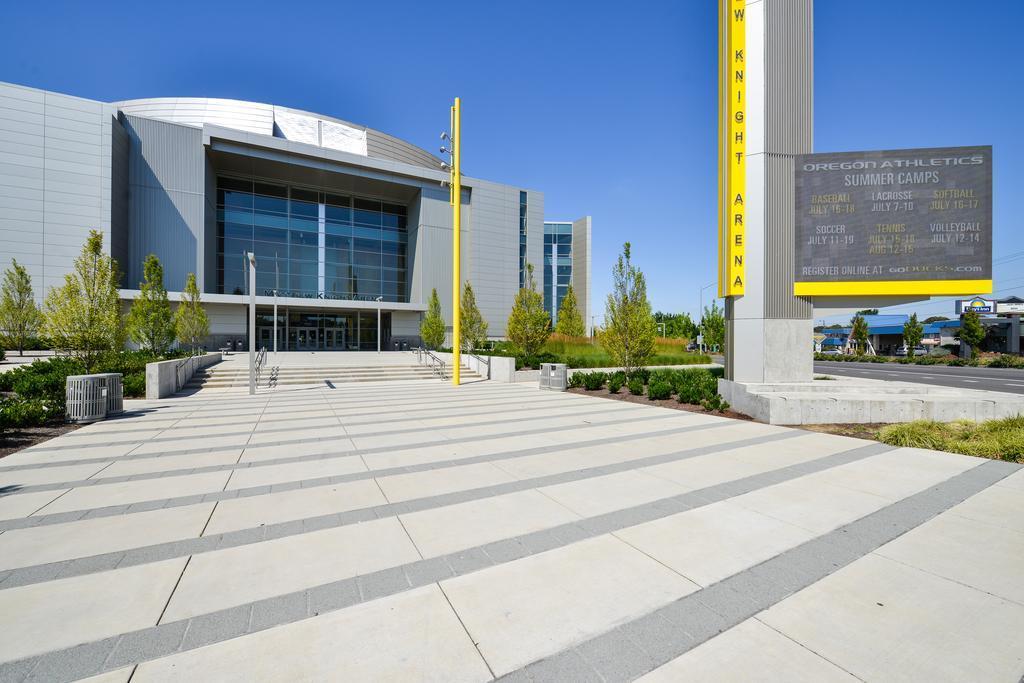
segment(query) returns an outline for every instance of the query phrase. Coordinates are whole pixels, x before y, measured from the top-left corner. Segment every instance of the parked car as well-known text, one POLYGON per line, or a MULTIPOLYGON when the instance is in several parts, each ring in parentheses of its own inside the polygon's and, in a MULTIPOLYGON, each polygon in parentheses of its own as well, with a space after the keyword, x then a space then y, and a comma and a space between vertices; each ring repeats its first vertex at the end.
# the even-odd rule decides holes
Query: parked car
MULTIPOLYGON (((904 345, 897 348, 895 352, 895 357, 904 357, 908 356, 908 347, 904 345)), ((924 346, 919 345, 914 347, 913 351, 915 356, 922 356, 927 355, 928 351, 924 346)))
POLYGON ((831 347, 822 351, 822 355, 827 355, 842 356, 842 350, 836 347, 831 347))

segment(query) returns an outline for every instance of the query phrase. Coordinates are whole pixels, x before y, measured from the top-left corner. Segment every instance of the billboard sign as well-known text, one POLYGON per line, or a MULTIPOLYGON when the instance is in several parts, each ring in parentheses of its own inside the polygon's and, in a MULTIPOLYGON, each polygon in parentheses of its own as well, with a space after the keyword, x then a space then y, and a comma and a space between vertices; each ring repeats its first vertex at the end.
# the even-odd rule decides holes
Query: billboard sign
POLYGON ((929 295, 983 293, 992 292, 992 151, 990 146, 796 155, 795 160, 795 295, 929 295))
POLYGON ((745 291, 745 227, 746 107, 745 72, 746 0, 719 0, 719 132, 718 165, 719 257, 718 296, 741 296, 745 291))

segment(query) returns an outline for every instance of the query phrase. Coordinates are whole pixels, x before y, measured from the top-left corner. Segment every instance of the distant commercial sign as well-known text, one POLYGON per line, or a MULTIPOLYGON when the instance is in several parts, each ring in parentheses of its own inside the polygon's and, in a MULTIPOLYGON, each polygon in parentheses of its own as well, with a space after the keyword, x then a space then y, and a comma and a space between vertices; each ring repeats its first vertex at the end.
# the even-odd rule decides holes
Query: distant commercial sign
POLYGON ((992 151, 990 146, 797 155, 795 159, 796 212, 795 233, 795 295, 930 295, 992 292, 992 151))
POLYGON ((997 303, 993 300, 977 297, 971 299, 961 300, 956 302, 956 313, 961 314, 970 311, 980 314, 990 314, 996 312, 997 303))
POLYGON ((1004 314, 1024 314, 1024 303, 1014 302, 999 302, 997 305, 997 313, 1004 314))

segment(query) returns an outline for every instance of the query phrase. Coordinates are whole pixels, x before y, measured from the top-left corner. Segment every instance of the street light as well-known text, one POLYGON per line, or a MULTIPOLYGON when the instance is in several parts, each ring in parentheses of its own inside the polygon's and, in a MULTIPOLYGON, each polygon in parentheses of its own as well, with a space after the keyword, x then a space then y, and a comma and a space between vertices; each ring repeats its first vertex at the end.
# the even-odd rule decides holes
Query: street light
POLYGON ((256 274, 256 260, 253 252, 247 252, 246 256, 249 267, 249 285, 250 295, 249 318, 249 394, 253 396, 256 392, 256 383, 255 364, 256 354, 255 350, 256 340, 255 325, 256 321, 255 304, 256 274))
POLYGON ((381 352, 381 306, 382 296, 378 296, 375 300, 377 303, 377 351, 379 355, 381 352))
MULTIPOLYGON (((698 314, 699 318, 698 327, 698 335, 702 337, 703 335, 703 314, 704 310, 703 303, 703 291, 711 287, 715 286, 718 282, 713 282, 704 286, 699 289, 699 296, 700 306, 698 314)), ((702 352, 704 349, 703 338, 699 345, 702 352)))

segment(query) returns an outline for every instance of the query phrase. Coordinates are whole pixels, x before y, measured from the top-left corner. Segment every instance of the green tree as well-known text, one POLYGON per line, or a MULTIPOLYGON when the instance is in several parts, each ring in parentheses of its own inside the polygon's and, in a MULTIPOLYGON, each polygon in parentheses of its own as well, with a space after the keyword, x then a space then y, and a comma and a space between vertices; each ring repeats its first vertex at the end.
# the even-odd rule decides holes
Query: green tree
POLYGON ((869 333, 869 328, 865 319, 859 312, 851 321, 852 330, 850 336, 854 343, 858 354, 864 353, 866 349, 869 333))
POLYGON ((654 318, 657 323, 664 324, 664 336, 670 338, 684 338, 692 340, 700 333, 697 325, 692 319, 688 313, 675 314, 669 313, 663 313, 659 311, 654 314, 654 318))
POLYGON ((923 321, 923 324, 928 324, 936 322, 945 321, 949 320, 949 318, 941 315, 937 315, 935 316, 931 316, 927 318, 923 321))
POLYGON ((542 295, 536 291, 533 265, 527 262, 524 284, 517 292, 507 324, 506 336, 524 356, 535 356, 541 349, 551 333, 551 321, 545 308, 542 295))
POLYGON ((967 310, 962 317, 959 336, 961 341, 969 345, 972 359, 978 359, 979 347, 986 337, 986 331, 978 313, 972 310, 967 310))
POLYGON ((73 266, 73 272, 66 275, 64 285, 52 288, 46 297, 43 333, 49 337, 55 348, 65 349, 82 361, 89 373, 95 368, 103 352, 122 348, 124 339, 118 290, 118 269, 115 261, 103 252, 101 231, 92 230, 73 266))
POLYGON ((163 283, 163 269, 158 258, 153 254, 148 254, 143 265, 143 280, 140 284, 140 295, 133 302, 126 321, 129 337, 143 348, 149 349, 156 355, 163 355, 175 340, 175 328, 167 291, 163 283))
POLYGON ((423 343, 430 349, 438 349, 443 345, 446 331, 445 323, 442 316, 441 305, 436 288, 434 288, 428 303, 428 310, 420 326, 420 335, 423 343))
POLYGON ((907 353, 909 358, 914 358, 914 348, 919 345, 923 337, 923 326, 918 320, 915 312, 905 324, 903 330, 903 335, 904 343, 907 348, 907 353))
POLYGON ((11 267, 5 271, 0 300, 0 327, 7 341, 17 348, 22 357, 27 338, 35 335, 42 323, 42 315, 35 303, 31 277, 26 269, 13 258, 11 267))
POLYGON ((878 315, 880 309, 874 308, 869 309, 864 309, 857 311, 856 315, 862 315, 860 316, 871 315, 878 315))
POLYGON ((476 304, 474 293, 470 282, 466 281, 462 292, 460 321, 462 342, 461 347, 463 351, 471 351, 478 347, 486 338, 488 326, 476 304))
POLYGON ((188 345, 192 354, 196 355, 200 339, 209 334, 209 323, 207 315, 200 302, 200 294, 194 273, 189 273, 180 303, 175 313, 174 322, 175 333, 179 343, 188 345))
POLYGON ((718 349, 723 349, 725 344, 725 325, 724 310, 718 306, 717 301, 712 300, 710 307, 705 307, 702 318, 700 322, 699 329, 702 336, 704 345, 711 350, 718 349))
POLYGON ((643 273, 631 263, 631 244, 626 242, 613 270, 613 291, 607 295, 604 329, 599 342, 609 353, 617 365, 623 368, 627 377, 646 364, 655 353, 656 327, 646 292, 646 282, 643 273))
POLYGON ((559 305, 557 311, 556 333, 570 337, 582 337, 587 333, 578 305, 573 286, 569 285, 566 293, 559 305))

